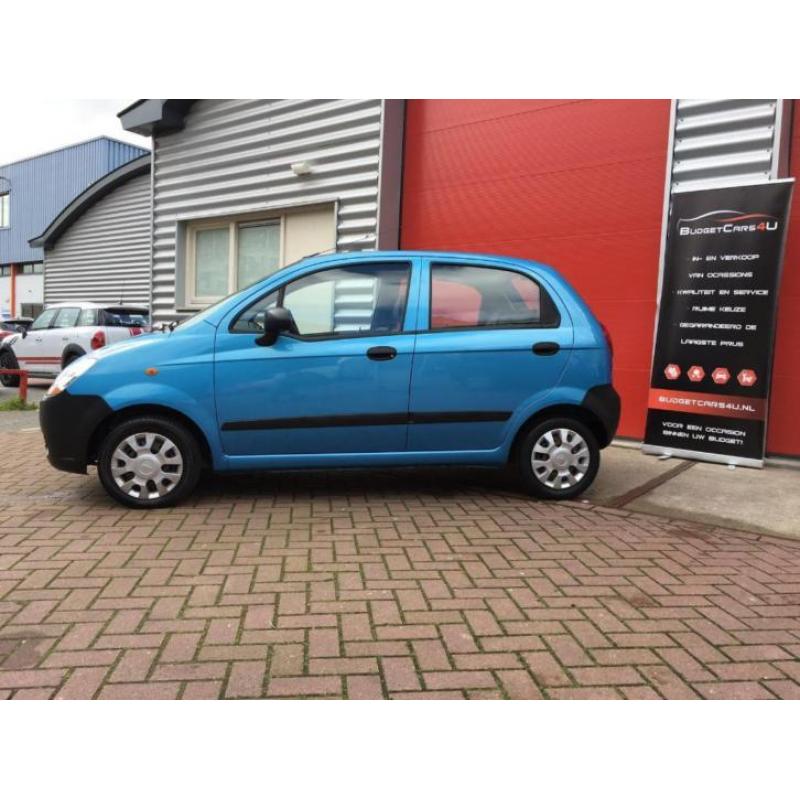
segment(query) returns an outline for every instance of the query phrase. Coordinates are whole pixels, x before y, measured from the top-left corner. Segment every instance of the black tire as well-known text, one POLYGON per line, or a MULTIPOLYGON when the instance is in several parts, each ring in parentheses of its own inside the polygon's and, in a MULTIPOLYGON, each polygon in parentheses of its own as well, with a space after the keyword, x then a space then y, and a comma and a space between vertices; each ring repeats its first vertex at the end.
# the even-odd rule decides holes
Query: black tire
POLYGON ((596 437, 588 427, 578 420, 567 417, 554 417, 540 422, 528 432, 521 443, 518 454, 518 468, 520 477, 525 488, 530 494, 544 499, 563 500, 575 498, 591 486, 596 476, 600 462, 600 451, 596 437), (534 469, 534 462, 538 462, 538 466, 534 469))
MULTIPOLYGON (((17 360, 13 352, 8 349, 0 351, 0 369, 19 369, 17 360)), ((14 375, 0 374, 0 383, 7 388, 15 388, 19 386, 20 380, 20 376, 14 375)))
POLYGON ((62 363, 61 367, 63 371, 66 367, 86 353, 78 353, 74 351, 70 351, 62 356, 62 363))
MULTIPOLYGON (((103 486, 110 496, 121 504, 138 509, 164 508, 175 505, 185 499, 195 488, 203 466, 200 448, 194 434, 181 423, 165 417, 148 415, 127 420, 114 427, 105 437, 100 447, 97 462, 98 476, 103 486), (119 471, 129 464, 119 458, 118 447, 127 439, 138 436, 137 446, 145 447, 147 434, 155 434, 152 447, 137 454, 129 446, 125 453, 134 453, 129 462, 137 461, 137 469, 154 469, 150 453, 156 460, 163 447, 167 458, 175 460, 167 442, 175 448, 182 462, 182 470, 178 478, 169 485, 172 476, 158 471, 155 475, 165 493, 159 496, 149 496, 157 492, 159 484, 130 470, 120 474, 119 471), (118 484, 114 472, 116 467, 120 481, 134 484, 126 491, 118 484), (139 496, 145 491, 149 492, 147 497, 139 496), (146 462, 141 461, 142 456, 146 458, 146 462)), ((155 467, 161 471, 166 467, 155 467)))

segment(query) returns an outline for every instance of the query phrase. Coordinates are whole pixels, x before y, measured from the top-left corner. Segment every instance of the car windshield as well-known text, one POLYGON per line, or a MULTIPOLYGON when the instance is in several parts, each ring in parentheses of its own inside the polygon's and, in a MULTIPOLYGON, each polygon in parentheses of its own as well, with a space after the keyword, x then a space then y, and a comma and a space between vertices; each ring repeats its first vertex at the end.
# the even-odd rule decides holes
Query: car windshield
MULTIPOLYGON (((241 295, 258 283, 264 280, 264 278, 260 278, 241 289, 216 301, 202 310, 180 321, 175 327, 186 327, 191 323, 192 325, 205 319, 222 303, 241 295)), ((282 272, 292 267, 313 256, 305 256, 281 268, 279 271, 282 272)), ((315 253, 314 256, 321 254, 315 253)))
POLYGON ((222 298, 208 306, 202 310, 180 321, 175 327, 187 327, 190 323, 194 324, 207 318, 213 310, 217 308, 220 304, 229 300, 245 292, 249 287, 244 288, 244 289, 222 298))

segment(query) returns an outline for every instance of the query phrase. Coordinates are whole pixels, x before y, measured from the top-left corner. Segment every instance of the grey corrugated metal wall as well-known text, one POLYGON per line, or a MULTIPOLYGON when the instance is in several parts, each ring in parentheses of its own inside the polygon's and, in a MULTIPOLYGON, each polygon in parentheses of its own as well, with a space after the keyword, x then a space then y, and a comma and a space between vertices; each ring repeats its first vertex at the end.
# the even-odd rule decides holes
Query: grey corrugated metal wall
POLYGON ((149 303, 150 247, 150 174, 131 179, 98 201, 67 229, 52 249, 45 252, 45 303, 73 300, 108 302, 149 303))
POLYGON ((673 141, 671 187, 673 191, 710 188, 766 180, 776 177, 780 146, 781 100, 737 100, 727 99, 693 100, 676 100, 673 141))
POLYGON ((683 99, 673 101, 671 140, 665 191, 659 264, 659 296, 667 243, 667 235, 672 196, 675 192, 719 188, 784 178, 788 167, 789 139, 791 124, 791 102, 778 99, 705 99, 699 100, 683 99))
POLYGON ((198 100, 187 115, 183 131, 157 136, 154 141, 153 310, 156 321, 181 316, 176 309, 176 235, 178 222, 318 202, 338 202, 337 249, 364 249, 376 246, 381 121, 381 100, 198 100), (296 176, 289 165, 299 161, 312 161, 314 168, 311 175, 296 176))

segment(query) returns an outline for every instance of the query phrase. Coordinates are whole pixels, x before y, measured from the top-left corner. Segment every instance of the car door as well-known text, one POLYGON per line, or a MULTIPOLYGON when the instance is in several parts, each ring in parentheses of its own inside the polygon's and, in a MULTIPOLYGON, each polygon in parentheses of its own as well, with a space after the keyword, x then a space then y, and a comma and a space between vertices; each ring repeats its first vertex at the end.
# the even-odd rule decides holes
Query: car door
POLYGON ((56 359, 47 363, 48 371, 55 375, 61 371, 64 351, 71 344, 81 344, 79 321, 82 310, 78 307, 62 307, 56 316, 53 325, 46 335, 46 343, 45 350, 48 355, 52 354, 56 359))
POLYGON ((418 293, 418 275, 412 268, 412 259, 366 262, 362 259, 347 263, 338 262, 302 276, 265 295, 240 314, 220 323, 215 350, 215 394, 223 449, 229 457, 258 457, 269 463, 277 457, 401 452, 405 450, 410 378, 415 335, 412 328, 416 305, 409 299, 418 293), (272 346, 259 346, 258 314, 274 304, 290 309, 299 333, 280 336, 272 346))
POLYGON ((20 336, 12 347, 20 368, 36 374, 56 374, 60 369, 60 352, 56 344, 56 334, 52 327, 62 308, 50 308, 42 312, 32 324, 25 337, 20 336))
POLYGON ((471 261, 459 262, 442 258, 424 263, 418 325, 420 331, 415 350, 411 391, 408 451, 484 451, 496 449, 501 445, 513 416, 547 394, 557 384, 569 359, 573 340, 570 316, 555 295, 523 268, 471 261))

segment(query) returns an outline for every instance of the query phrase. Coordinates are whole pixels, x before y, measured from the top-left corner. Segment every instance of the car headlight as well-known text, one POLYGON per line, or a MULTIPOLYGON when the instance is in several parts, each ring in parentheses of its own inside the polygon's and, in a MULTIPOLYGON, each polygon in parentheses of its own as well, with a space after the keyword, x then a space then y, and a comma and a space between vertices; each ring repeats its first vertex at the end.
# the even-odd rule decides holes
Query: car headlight
POLYGON ((47 397, 52 397, 61 393, 78 378, 84 374, 95 365, 96 360, 85 356, 78 359, 61 371, 46 393, 47 397))

